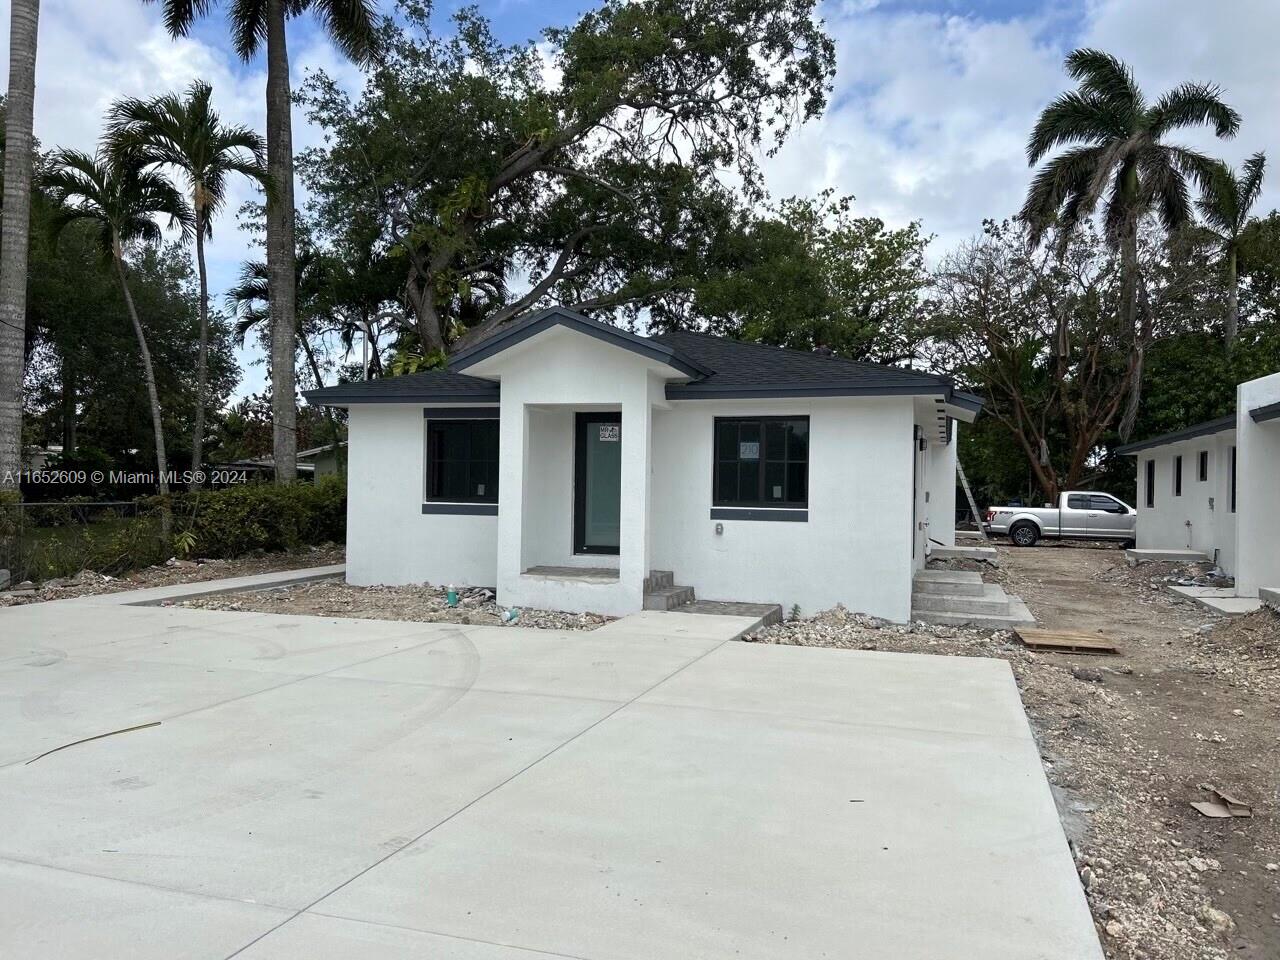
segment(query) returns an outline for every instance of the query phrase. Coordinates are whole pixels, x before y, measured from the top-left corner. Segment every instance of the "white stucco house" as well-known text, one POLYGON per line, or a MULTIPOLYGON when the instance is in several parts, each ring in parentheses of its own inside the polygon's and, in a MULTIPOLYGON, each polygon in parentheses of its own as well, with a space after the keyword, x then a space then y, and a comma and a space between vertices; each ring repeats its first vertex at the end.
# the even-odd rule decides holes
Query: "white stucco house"
POLYGON ((1117 453, 1137 457, 1137 545, 1139 549, 1197 551, 1216 561, 1236 582, 1236 595, 1256 598, 1260 588, 1280 586, 1280 377, 1279 373, 1238 385, 1236 411, 1228 416, 1118 448, 1117 453))
POLYGON ((349 410, 347 579, 356 584, 430 583, 495 587, 503 605, 618 614, 637 611, 670 580, 654 571, 669 571, 701 599, 798 605, 808 613, 840 604, 900 622, 910 618, 913 576, 933 543, 954 543, 956 422, 973 422, 983 403, 939 376, 681 331, 644 338, 564 309, 550 309, 521 320, 451 358, 448 369, 336 386, 307 393, 309 403, 345 407, 349 410))

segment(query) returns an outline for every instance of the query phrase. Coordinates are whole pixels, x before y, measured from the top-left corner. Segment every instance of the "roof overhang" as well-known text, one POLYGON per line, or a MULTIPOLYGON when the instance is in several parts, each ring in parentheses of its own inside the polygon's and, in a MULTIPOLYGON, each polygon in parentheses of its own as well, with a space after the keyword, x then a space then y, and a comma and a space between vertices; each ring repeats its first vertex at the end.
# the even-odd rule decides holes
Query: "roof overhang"
POLYGON ((1280 402, 1273 403, 1254 408, 1250 410, 1250 417, 1256 422, 1261 423, 1280 419, 1280 402))
POLYGON ((614 326, 596 321, 567 309, 558 307, 548 309, 506 326, 479 343, 452 356, 449 361, 449 370, 456 372, 464 371, 512 347, 516 346, 553 328, 560 327, 588 336, 633 353, 653 362, 667 366, 690 378, 707 376, 711 372, 672 348, 614 326))
POLYGON ((418 389, 390 388, 385 384, 401 378, 390 377, 377 380, 356 382, 303 392, 303 396, 311 406, 347 407, 354 404, 406 404, 433 403, 496 404, 500 402, 500 386, 496 383, 478 383, 474 389, 464 390, 453 389, 445 390, 434 390, 429 383, 425 383, 418 389))
POLYGON ((1157 436, 1149 439, 1120 446, 1114 452, 1119 455, 1133 455, 1157 447, 1233 430, 1236 426, 1236 418, 1233 414, 1186 428, 1157 436))
POLYGON ((810 398, 866 397, 900 396, 905 397, 936 397, 938 403, 947 407, 948 415, 965 422, 973 422, 984 407, 984 401, 978 396, 958 390, 945 381, 940 380, 936 382, 923 381, 919 384, 910 384, 853 386, 837 383, 774 384, 755 386, 730 385, 721 387, 713 383, 667 384, 666 389, 667 400, 789 399, 810 398))

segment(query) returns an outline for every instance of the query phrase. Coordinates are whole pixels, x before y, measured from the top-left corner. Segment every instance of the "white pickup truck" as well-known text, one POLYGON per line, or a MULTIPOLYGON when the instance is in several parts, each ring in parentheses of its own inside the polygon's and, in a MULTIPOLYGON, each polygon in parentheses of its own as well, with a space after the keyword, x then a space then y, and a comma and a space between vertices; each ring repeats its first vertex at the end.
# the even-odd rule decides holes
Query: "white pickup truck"
POLYGON ((1136 510, 1108 493, 1088 491, 1069 491, 1061 494, 1058 505, 1034 508, 1011 505, 990 507, 984 516, 983 529, 991 536, 1007 535, 1015 545, 1029 547, 1041 539, 1119 540, 1126 547, 1134 546, 1136 530, 1136 510))

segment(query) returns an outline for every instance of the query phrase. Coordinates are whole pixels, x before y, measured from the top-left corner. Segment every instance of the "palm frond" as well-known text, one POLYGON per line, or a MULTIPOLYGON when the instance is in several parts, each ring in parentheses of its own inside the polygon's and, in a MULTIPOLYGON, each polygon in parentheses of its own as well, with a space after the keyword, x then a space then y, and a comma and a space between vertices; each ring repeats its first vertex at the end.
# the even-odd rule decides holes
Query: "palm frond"
POLYGON ((335 45, 352 61, 361 65, 367 64, 375 54, 377 41, 377 8, 374 0, 313 0, 308 4, 299 3, 299 6, 308 5, 322 24, 326 33, 335 45))
POLYGON ((266 0, 233 0, 229 18, 234 49, 241 58, 246 61, 252 58, 266 39, 266 0))
POLYGON ((1154 209, 1166 231, 1176 231, 1191 221, 1192 203, 1187 183, 1187 179, 1170 149, 1154 147, 1140 153, 1139 164, 1141 170, 1139 203, 1141 209, 1154 209))
POLYGON ((185 36, 196 18, 207 13, 211 4, 211 0, 143 0, 144 3, 161 3, 163 7, 163 19, 166 30, 172 37, 185 36))
MULTIPOLYGON (((1046 229, 1053 224, 1064 204, 1074 197, 1076 214, 1081 215, 1080 206, 1106 148, 1094 146, 1076 148, 1065 152, 1046 164, 1034 177, 1019 217, 1028 225, 1029 238, 1034 245, 1039 243, 1046 229)), ((1087 216, 1090 210, 1084 210, 1082 215, 1087 216)))
POLYGON ((1184 83, 1163 95, 1150 110, 1148 117, 1149 129, 1156 139, 1177 128, 1211 124, 1217 137, 1226 139, 1235 136, 1241 122, 1241 116, 1221 99, 1221 89, 1215 85, 1200 83, 1184 83))
POLYGON ((1058 97, 1040 115, 1029 139, 1026 150, 1029 165, 1033 165, 1055 147, 1071 143, 1103 141, 1107 139, 1126 136, 1128 132, 1119 111, 1100 98, 1072 91, 1058 97))
POLYGON ((1115 104, 1124 105, 1136 115, 1145 110, 1145 100, 1129 66, 1111 54, 1092 48, 1080 48, 1069 54, 1064 63, 1068 75, 1078 82, 1082 91, 1095 94, 1115 104))
POLYGON ((1265 172, 1265 156, 1264 152, 1258 152, 1248 158, 1243 165, 1243 176, 1239 177, 1238 206, 1242 217, 1246 217, 1260 194, 1265 172))

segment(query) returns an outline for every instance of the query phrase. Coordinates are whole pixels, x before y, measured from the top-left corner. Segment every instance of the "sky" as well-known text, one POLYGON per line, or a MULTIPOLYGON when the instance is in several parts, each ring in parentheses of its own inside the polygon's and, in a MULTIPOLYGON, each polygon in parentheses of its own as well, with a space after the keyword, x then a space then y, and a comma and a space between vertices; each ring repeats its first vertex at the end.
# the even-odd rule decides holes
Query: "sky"
MULTIPOLYGON (((1002 218, 1016 213, 1031 174, 1024 157, 1025 140, 1041 108, 1071 84, 1061 68, 1064 55, 1078 46, 1097 46, 1129 62, 1150 98, 1185 80, 1216 82, 1245 121, 1235 141, 1216 141, 1208 131, 1185 134, 1180 140, 1235 163, 1261 149, 1280 157, 1280 59, 1272 53, 1280 34, 1280 3, 1264 0, 825 0, 821 11, 836 45, 839 72, 825 117, 804 127, 764 167, 772 196, 812 195, 828 188, 856 197, 855 210, 898 226, 917 219, 934 238, 929 251, 933 262, 978 231, 985 217, 1002 218)), ((265 63, 239 61, 231 47, 222 13, 231 3, 221 0, 188 39, 171 40, 162 28, 159 5, 138 0, 42 0, 34 129, 42 145, 93 149, 106 108, 115 99, 181 89, 197 76, 212 82, 216 105, 225 119, 264 130, 265 63)), ((477 0, 504 42, 537 39, 542 28, 570 23, 593 4, 584 0, 477 0)), ((295 88, 311 70, 323 69, 355 93, 361 74, 330 46, 308 14, 290 24, 290 59, 295 88)), ((239 182, 208 250, 211 293, 219 300, 253 250, 235 224, 234 211, 253 191, 239 182)), ((240 355, 245 374, 237 396, 263 389, 262 353, 251 344, 240 355)), ((295 150, 318 143, 321 133, 295 112, 295 150)), ((1280 206, 1280 172, 1265 187, 1258 210, 1280 206)), ((0 48, 8 62, 8 31, 0 31, 0 48)), ((8 23, 9 1, 0 0, 1 23, 8 23)), ((436 10, 445 13, 461 4, 440 0, 436 10)))

